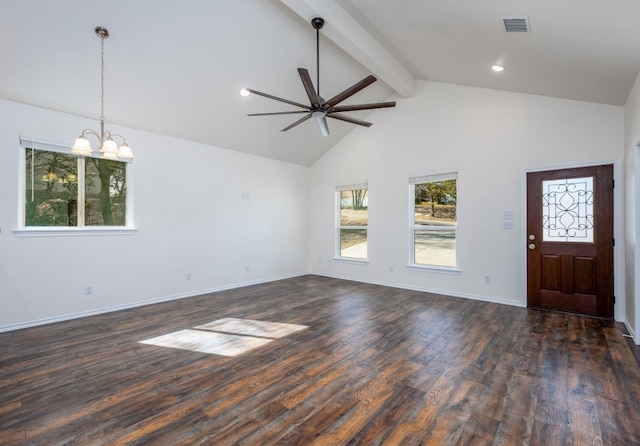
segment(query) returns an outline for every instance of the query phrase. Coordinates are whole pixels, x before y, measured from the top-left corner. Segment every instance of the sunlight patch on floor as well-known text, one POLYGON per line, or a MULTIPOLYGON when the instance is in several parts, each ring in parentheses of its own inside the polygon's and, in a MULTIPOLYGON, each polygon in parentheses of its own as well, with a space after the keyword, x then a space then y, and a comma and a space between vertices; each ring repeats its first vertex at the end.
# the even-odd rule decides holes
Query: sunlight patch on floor
POLYGON ((307 326, 301 325, 282 323, 233 318, 224 318, 219 320, 195 327, 195 329, 252 336, 267 338, 281 338, 293 333, 307 328, 307 326))
POLYGON ((192 329, 186 329, 144 340, 139 343, 150 345, 187 350, 197 352, 227 356, 236 356, 298 331, 308 328, 307 326, 301 325, 233 318, 225 318, 202 325, 197 326, 192 329))

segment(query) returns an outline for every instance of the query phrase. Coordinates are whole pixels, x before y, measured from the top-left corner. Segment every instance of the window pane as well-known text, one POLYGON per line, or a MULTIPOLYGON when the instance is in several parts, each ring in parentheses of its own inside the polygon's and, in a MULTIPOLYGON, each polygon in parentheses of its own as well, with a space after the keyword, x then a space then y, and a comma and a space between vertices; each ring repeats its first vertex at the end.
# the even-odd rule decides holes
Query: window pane
POLYGON ((543 181, 542 188, 542 213, 543 241, 562 242, 576 242, 593 243, 594 225, 594 208, 593 177, 543 181))
POLYGON ((85 226, 126 226, 126 163, 117 161, 94 158, 86 158, 85 180, 86 184, 85 191, 85 226))
POLYGON ((77 226, 77 189, 78 185, 77 166, 77 157, 67 154, 30 149, 26 149, 26 160, 25 216, 25 226, 77 226))
POLYGON ((419 264, 456 267, 457 190, 457 179, 450 179, 415 184, 414 195, 414 263, 419 264))
POLYGON ((443 227, 443 229, 431 231, 427 230, 418 230, 414 231, 414 263, 418 264, 447 266, 456 267, 456 236, 455 227, 447 228, 443 227))
POLYGON ((340 256, 344 257, 367 259, 367 229, 340 229, 340 256))
POLYGON ((367 226, 368 216, 368 202, 367 189, 357 189, 355 190, 345 190, 340 192, 340 226, 367 226))
POLYGON ((416 184, 415 189, 414 221, 415 225, 448 225, 455 224, 456 220, 456 203, 457 193, 456 180, 439 181, 416 184))

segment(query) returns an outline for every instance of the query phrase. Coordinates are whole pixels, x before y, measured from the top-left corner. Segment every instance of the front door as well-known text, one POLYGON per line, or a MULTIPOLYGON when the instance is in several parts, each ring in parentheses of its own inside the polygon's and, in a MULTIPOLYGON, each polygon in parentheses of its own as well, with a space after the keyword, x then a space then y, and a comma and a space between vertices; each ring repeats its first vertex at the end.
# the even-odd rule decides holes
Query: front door
POLYGON ((527 173, 527 306, 612 318, 614 301, 613 256, 613 165, 597 166, 527 173))

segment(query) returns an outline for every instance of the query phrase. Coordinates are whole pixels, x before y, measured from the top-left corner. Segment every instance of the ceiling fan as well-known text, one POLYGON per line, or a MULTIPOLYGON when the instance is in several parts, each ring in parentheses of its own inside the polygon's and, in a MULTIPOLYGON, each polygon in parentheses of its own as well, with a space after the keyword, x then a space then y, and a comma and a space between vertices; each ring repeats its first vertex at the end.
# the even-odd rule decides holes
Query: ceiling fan
POLYGON ((367 127, 373 123, 340 114, 342 112, 392 107, 396 106, 394 101, 352 105, 337 105, 376 81, 376 77, 370 75, 328 100, 324 100, 320 95, 319 68, 319 30, 324 26, 324 20, 319 17, 312 19, 311 23, 316 32, 317 68, 317 92, 314 87, 307 68, 297 68, 300 77, 309 99, 311 105, 306 105, 247 88, 246 92, 258 95, 298 107, 304 110, 263 113, 252 113, 247 116, 260 116, 294 114, 304 114, 306 115, 281 130, 286 131, 313 117, 316 119, 323 136, 329 136, 329 131, 326 118, 327 117, 367 127))

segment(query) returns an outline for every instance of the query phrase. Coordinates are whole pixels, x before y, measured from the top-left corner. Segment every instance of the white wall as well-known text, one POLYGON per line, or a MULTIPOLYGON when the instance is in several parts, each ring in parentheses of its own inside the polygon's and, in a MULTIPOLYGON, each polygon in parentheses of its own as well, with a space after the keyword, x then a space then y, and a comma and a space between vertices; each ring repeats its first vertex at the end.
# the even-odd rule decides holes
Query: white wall
POLYGON ((98 128, 98 121, 7 101, 0 100, 0 257, 0 331, 92 312, 276 279, 306 273, 308 262, 308 168, 136 130, 106 125, 111 131, 125 135, 135 152, 134 175, 135 224, 139 231, 133 235, 64 237, 16 237, 13 231, 18 225, 18 174, 20 133, 71 143, 84 128, 98 128), (89 297, 83 293, 87 283, 95 286, 95 293, 89 297), (192 273, 192 280, 186 281, 187 272, 192 273), (242 200, 243 194, 249 194, 249 200, 242 200))
MULTIPOLYGON (((0 266, 0 331, 72 316, 287 277, 308 272, 406 288, 433 291, 519 305, 524 305, 524 225, 523 177, 526 170, 621 161, 639 138, 640 95, 634 89, 626 108, 430 82, 420 82, 418 96, 399 100, 396 109, 376 111, 369 117, 375 125, 368 129, 357 128, 310 168, 298 166, 132 129, 107 126, 125 135, 136 153, 134 168, 135 222, 139 232, 130 236, 16 237, 13 232, 18 223, 18 167, 20 133, 71 142, 83 128, 95 128, 99 122, 0 99, 0 266), (459 263, 460 275, 408 270, 408 175, 453 167, 459 171, 459 263), (334 261, 334 190, 336 184, 366 179, 370 183, 369 264, 361 265, 334 261), (515 212, 515 230, 503 230, 504 210, 515 212), (83 295, 85 284, 95 285, 95 295, 83 295), (492 284, 483 284, 484 275, 491 276, 492 284)), ((623 286, 620 273, 624 271, 620 248, 616 255, 616 296, 633 295, 633 286, 623 286)), ((616 318, 633 321, 633 296, 625 312, 620 298, 616 306, 616 318)), ((621 237, 622 205, 616 209, 616 230, 621 237)), ((626 249, 634 250, 633 238, 627 233, 626 249)), ((634 185, 627 168, 627 191, 634 185)), ((633 204, 631 194, 627 193, 626 208, 633 204)), ((616 195, 619 204, 622 188, 617 188, 616 195)))
MULTIPOLYGON (((624 109, 619 107, 431 82, 420 82, 416 98, 399 99, 395 109, 377 111, 368 117, 375 124, 368 129, 356 129, 311 167, 311 224, 310 269, 319 274, 421 290, 428 290, 520 305, 525 305, 525 247, 523 181, 525 170, 614 162, 619 166, 623 155, 624 109), (461 273, 456 275, 406 269, 409 258, 408 233, 408 178, 410 174, 448 168, 458 168, 458 259, 461 273), (334 192, 336 183, 364 180, 369 184, 369 262, 366 266, 334 261, 334 192), (503 230, 503 211, 512 211, 515 215, 515 230, 503 230), (483 282, 485 274, 491 277, 490 285, 483 282)), ((616 231, 621 234, 621 209, 617 206, 616 231)), ((622 305, 617 303, 616 318, 621 318, 622 305)), ((619 276, 616 283, 618 296, 623 284, 619 276)), ((623 257, 617 256, 618 268, 623 257)), ((621 195, 616 191, 618 204, 621 195)))
POLYGON ((640 192, 636 179, 640 168, 640 161, 636 145, 640 140, 640 75, 639 75, 625 105, 625 191, 625 262, 626 266, 625 273, 625 316, 628 328, 634 336, 636 343, 640 345, 640 292, 638 288, 640 284, 636 279, 640 271, 640 253, 637 249, 636 244, 637 237, 640 236, 640 228, 636 225, 639 210, 636 204, 637 197, 640 192))

